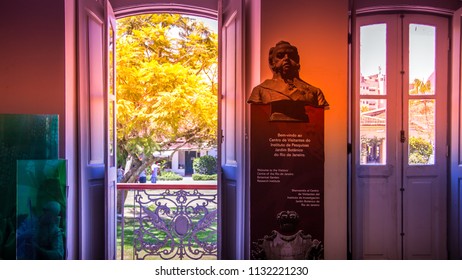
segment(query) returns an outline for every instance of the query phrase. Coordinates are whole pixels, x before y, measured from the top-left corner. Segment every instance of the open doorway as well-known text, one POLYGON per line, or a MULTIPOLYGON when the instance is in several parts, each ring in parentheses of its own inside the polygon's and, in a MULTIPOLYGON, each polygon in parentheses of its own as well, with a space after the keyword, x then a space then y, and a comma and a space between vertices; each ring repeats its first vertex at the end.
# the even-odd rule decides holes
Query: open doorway
POLYGON ((217 259, 217 220, 218 214, 217 175, 218 79, 218 40, 216 20, 173 14, 162 13, 137 15, 118 19, 117 47, 117 163, 120 173, 118 180, 118 236, 117 259, 217 259))
MULTIPOLYGON (((115 100, 115 50, 116 18, 152 13, 179 13, 219 20, 219 78, 218 127, 216 139, 220 139, 217 154, 219 169, 217 196, 221 199, 218 213, 210 213, 218 216, 217 236, 218 258, 225 259, 244 259, 245 198, 244 182, 246 177, 244 166, 245 146, 244 95, 244 78, 243 73, 244 57, 243 6, 241 1, 222 0, 206 2, 198 0, 189 2, 175 1, 167 5, 145 1, 145 5, 141 5, 142 0, 135 4, 131 1, 101 1, 81 0, 78 6, 78 78, 78 98, 79 162, 79 248, 79 259, 116 259, 117 215, 116 211, 117 173, 115 130, 115 100)), ((185 235, 191 231, 190 223, 181 217, 184 226, 178 233, 185 235)))

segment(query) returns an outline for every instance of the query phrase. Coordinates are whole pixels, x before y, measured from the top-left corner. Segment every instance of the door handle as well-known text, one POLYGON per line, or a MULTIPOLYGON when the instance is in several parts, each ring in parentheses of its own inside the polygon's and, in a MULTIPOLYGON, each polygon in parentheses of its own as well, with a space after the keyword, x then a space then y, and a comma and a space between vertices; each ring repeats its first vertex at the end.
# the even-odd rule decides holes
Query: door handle
POLYGON ((401 130, 400 133, 400 139, 401 143, 405 143, 406 139, 405 135, 405 131, 403 130, 401 130))

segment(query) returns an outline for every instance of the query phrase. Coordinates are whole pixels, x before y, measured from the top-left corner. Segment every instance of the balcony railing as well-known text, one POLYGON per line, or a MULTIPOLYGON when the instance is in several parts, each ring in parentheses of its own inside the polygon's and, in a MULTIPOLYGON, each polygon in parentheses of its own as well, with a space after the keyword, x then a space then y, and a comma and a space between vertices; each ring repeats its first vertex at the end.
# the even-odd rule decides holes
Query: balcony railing
POLYGON ((209 184, 204 183, 200 184, 194 182, 190 184, 173 183, 139 184, 118 184, 119 196, 124 205, 118 219, 118 259, 160 259, 167 260, 174 259, 178 260, 189 259, 217 259, 217 186, 216 182, 209 184))

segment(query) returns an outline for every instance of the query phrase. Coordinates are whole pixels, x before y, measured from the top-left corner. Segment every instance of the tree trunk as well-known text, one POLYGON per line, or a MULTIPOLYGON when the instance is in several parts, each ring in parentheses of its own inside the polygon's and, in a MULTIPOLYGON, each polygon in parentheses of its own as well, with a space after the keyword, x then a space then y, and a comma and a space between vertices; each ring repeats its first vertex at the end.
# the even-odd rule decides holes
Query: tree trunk
MULTIPOLYGON (((153 164, 155 160, 153 156, 147 157, 143 157, 141 161, 137 156, 129 155, 126 162, 131 162, 130 169, 126 171, 120 183, 136 183, 138 180, 139 174, 149 166, 153 164)), ((121 214, 123 209, 122 205, 124 205, 127 197, 128 191, 126 190, 117 190, 117 214, 121 214)))

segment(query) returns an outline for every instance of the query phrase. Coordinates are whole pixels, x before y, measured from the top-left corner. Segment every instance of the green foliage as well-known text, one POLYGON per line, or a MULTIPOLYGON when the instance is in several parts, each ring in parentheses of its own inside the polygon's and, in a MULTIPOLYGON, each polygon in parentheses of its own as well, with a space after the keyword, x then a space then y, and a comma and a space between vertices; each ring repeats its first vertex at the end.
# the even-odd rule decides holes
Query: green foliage
POLYGON ((371 138, 364 135, 361 135, 361 144, 372 145, 374 145, 381 144, 385 138, 383 137, 379 137, 375 136, 371 138))
POLYGON ((420 137, 410 137, 409 140, 409 163, 412 164, 427 164, 430 158, 430 157, 433 153, 433 148, 432 144, 428 141, 420 137))
POLYGON ((202 174, 197 174, 197 173, 192 175, 192 179, 196 181, 200 181, 217 180, 217 174, 210 175, 202 174))
POLYGON ((179 181, 183 180, 183 177, 173 172, 163 172, 162 175, 158 176, 157 179, 157 180, 162 181, 179 181))
POLYGON ((193 164, 194 173, 201 174, 209 175, 216 174, 217 172, 217 160, 215 157, 208 155, 204 155, 206 156, 199 157, 194 159, 193 164))

